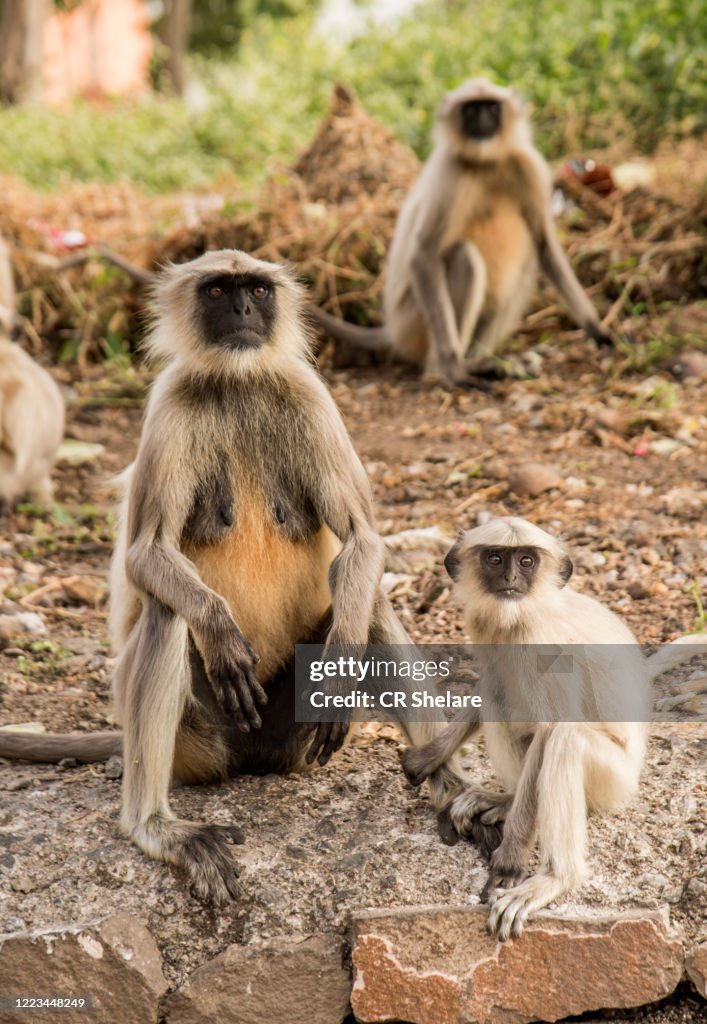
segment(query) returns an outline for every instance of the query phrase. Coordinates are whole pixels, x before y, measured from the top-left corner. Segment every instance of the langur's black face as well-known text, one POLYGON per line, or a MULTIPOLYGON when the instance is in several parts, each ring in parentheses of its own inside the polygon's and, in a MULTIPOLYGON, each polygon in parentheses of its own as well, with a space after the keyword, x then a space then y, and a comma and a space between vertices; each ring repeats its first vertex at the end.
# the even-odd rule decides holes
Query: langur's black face
POLYGON ((489 547, 479 550, 479 570, 481 581, 487 592, 500 600, 518 601, 529 594, 533 587, 540 565, 540 553, 535 547, 489 547))
POLYGON ((272 336, 276 315, 275 287, 272 281, 262 275, 240 274, 217 274, 207 278, 198 286, 198 304, 202 336, 206 345, 235 350, 257 349, 268 343, 272 336))
POLYGON ((494 100, 474 100, 462 104, 460 112, 462 131, 465 136, 471 139, 481 141, 490 139, 499 133, 501 124, 501 102, 494 100))

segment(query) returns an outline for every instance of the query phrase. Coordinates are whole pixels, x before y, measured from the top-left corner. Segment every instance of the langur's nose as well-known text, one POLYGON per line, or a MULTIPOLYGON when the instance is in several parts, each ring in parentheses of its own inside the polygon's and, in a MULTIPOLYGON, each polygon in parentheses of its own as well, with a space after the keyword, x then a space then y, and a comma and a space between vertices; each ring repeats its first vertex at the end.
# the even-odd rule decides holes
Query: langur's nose
POLYGON ((241 293, 234 300, 233 310, 237 315, 246 317, 250 316, 252 311, 246 294, 241 293))

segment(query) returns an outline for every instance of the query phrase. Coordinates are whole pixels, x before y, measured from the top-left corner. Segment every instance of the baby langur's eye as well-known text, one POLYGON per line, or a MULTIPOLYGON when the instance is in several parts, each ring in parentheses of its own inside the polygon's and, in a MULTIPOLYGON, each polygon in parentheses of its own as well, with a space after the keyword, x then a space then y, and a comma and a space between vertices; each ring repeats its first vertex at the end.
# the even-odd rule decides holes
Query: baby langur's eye
POLYGON ((207 293, 209 297, 213 298, 217 298, 221 297, 225 294, 223 288, 217 285, 212 285, 207 289, 207 293))
POLYGON ((267 297, 268 293, 268 289, 264 286, 256 286, 252 289, 251 293, 255 299, 263 299, 267 297))
POLYGON ((496 567, 502 565, 502 557, 498 554, 488 554, 486 559, 488 564, 496 567))
POLYGON ((529 568, 533 567, 535 563, 535 560, 532 556, 526 555, 521 557, 519 561, 522 568, 529 568))

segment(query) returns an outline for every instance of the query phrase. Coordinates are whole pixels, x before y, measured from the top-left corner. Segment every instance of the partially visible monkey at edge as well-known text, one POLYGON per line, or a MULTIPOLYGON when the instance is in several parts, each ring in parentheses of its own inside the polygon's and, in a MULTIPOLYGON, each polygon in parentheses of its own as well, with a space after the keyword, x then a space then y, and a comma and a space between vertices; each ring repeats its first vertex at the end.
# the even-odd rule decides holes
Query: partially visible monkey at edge
MULTIPOLYGON (((340 644, 411 643, 380 587, 385 551, 374 526, 369 483, 331 395, 311 364, 303 322, 303 292, 286 267, 257 260, 242 252, 226 249, 165 270, 156 283, 157 321, 149 342, 152 353, 170 360, 152 388, 135 463, 125 476, 126 492, 111 577, 111 627, 118 658, 113 682, 121 732, 62 736, 0 735, 0 755, 42 760, 71 756, 94 761, 124 751, 122 829, 147 855, 184 867, 199 894, 220 903, 237 894, 237 872, 227 841, 242 841, 241 829, 180 821, 169 808, 168 791, 171 777, 190 782, 216 781, 240 772, 290 772, 316 760, 324 765, 345 740, 347 723, 295 724, 294 655, 297 643, 324 642, 326 650, 340 644)), ((440 808, 463 788, 463 776, 452 762, 431 775, 432 800, 440 808)), ((426 743, 446 728, 441 721, 401 725, 411 743, 426 743)))
POLYGON ((466 384, 518 325, 536 286, 538 267, 548 276, 574 321, 600 344, 612 344, 559 243, 550 206, 552 187, 549 166, 532 143, 529 123, 521 98, 511 89, 497 86, 482 78, 473 78, 445 96, 438 110, 435 146, 400 211, 386 267, 382 328, 365 328, 346 323, 313 306, 310 316, 334 338, 372 350, 391 353, 449 385, 466 384))
POLYGON ((64 432, 64 402, 58 386, 46 370, 39 366, 27 353, 11 340, 16 326, 15 293, 9 250, 4 240, 0 238, 0 511, 12 508, 17 500, 26 496, 47 504, 53 496, 51 473, 64 432))
POLYGON ((490 876, 481 897, 491 905, 488 928, 504 941, 520 934, 528 916, 580 883, 585 872, 586 811, 613 811, 627 803, 637 790, 652 712, 650 680, 696 653, 690 645, 707 643, 705 634, 685 637, 645 659, 632 633, 617 616, 598 601, 567 586, 574 567, 562 544, 538 527, 517 517, 498 518, 465 534, 448 553, 444 563, 460 597, 479 672, 480 717, 472 722, 469 711, 462 712, 446 731, 426 747, 410 748, 404 753, 404 768, 414 785, 442 766, 467 738, 481 728, 492 764, 504 786, 503 793, 472 786, 451 799, 447 814, 458 835, 471 837, 490 858, 490 876), (553 670, 538 662, 537 645, 557 646, 571 656, 574 668, 568 675, 566 663, 553 670), (527 878, 535 841, 539 844, 540 869, 527 878))

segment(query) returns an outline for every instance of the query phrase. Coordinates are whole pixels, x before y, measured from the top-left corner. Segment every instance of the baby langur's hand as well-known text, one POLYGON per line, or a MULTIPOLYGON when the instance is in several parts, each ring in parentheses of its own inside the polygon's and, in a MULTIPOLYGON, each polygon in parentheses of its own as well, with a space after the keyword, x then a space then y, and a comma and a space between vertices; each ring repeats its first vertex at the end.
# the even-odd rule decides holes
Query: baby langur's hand
POLYGON ((336 709, 342 718, 346 717, 346 721, 328 722, 322 722, 310 727, 315 730, 313 739, 306 757, 306 764, 312 764, 316 758, 321 767, 326 764, 334 753, 342 747, 350 727, 350 713, 344 709, 336 709))
POLYGON ((262 705, 267 704, 267 696, 256 677, 254 667, 260 659, 233 622, 226 635, 205 646, 201 651, 207 675, 217 699, 227 713, 231 715, 239 729, 244 732, 249 732, 251 728, 260 728, 262 721, 255 705, 255 701, 262 705))

